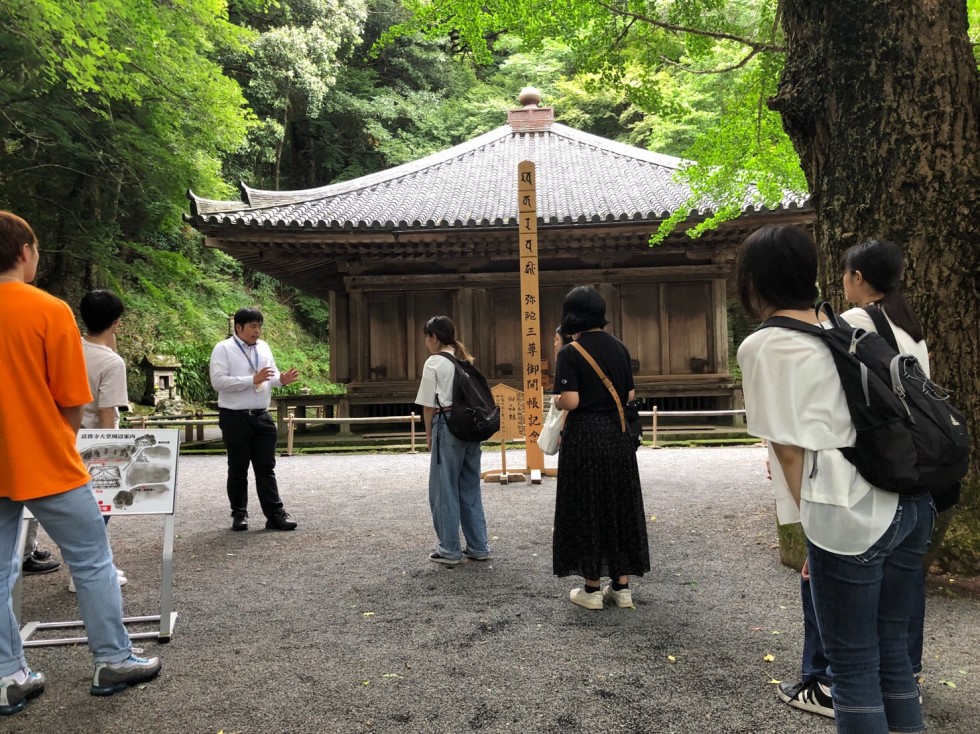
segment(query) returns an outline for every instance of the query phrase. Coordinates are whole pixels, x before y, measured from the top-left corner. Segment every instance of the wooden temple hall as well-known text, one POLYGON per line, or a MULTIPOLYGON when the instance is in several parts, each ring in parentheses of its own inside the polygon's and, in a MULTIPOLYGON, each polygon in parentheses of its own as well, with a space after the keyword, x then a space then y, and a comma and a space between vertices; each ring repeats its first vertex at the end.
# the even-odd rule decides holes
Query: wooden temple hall
POLYGON ((504 383, 522 390, 517 208, 518 162, 528 159, 536 163, 541 313, 545 375, 551 367, 551 332, 558 325, 561 301, 571 286, 594 285, 606 299, 610 332, 622 339, 632 353, 637 395, 664 409, 718 409, 731 407, 737 391, 731 372, 728 320, 729 281, 738 244, 751 232, 765 223, 810 223, 813 214, 800 198, 788 197, 773 211, 746 206, 741 217, 695 239, 677 230, 664 244, 651 248, 647 242, 662 220, 689 198, 687 188, 673 180, 682 160, 600 138, 554 122, 553 109, 538 106, 539 94, 527 89, 505 125, 452 148, 394 168, 349 181, 301 191, 265 191, 242 186, 242 201, 214 201, 191 195, 190 223, 205 235, 207 245, 224 251, 249 267, 330 302, 331 379, 347 386, 339 407, 341 417, 408 413, 427 354, 421 327, 433 315, 448 314, 491 384, 504 383))

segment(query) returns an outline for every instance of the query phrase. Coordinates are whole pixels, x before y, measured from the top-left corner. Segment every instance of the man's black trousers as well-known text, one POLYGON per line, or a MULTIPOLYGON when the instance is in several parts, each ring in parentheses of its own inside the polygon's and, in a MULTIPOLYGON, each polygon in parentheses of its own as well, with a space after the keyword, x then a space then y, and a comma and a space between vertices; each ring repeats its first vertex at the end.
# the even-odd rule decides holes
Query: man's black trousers
POLYGON ((248 468, 250 463, 254 474, 258 498, 264 515, 268 518, 283 510, 283 504, 279 495, 275 473, 277 434, 277 427, 269 412, 241 411, 219 408, 219 424, 227 451, 228 463, 227 491, 232 513, 247 511, 248 497, 248 468))

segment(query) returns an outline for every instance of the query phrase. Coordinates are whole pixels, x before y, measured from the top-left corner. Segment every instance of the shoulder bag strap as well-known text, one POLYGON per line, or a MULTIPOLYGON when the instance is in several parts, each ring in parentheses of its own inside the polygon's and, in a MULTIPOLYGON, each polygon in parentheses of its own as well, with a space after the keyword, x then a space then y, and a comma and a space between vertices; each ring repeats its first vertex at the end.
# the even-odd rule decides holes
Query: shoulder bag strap
POLYGON ((623 433, 627 432, 627 428, 624 411, 619 397, 613 384, 601 369, 590 354, 577 341, 572 341, 571 344, 586 360, 591 366, 612 396, 618 411, 623 433))

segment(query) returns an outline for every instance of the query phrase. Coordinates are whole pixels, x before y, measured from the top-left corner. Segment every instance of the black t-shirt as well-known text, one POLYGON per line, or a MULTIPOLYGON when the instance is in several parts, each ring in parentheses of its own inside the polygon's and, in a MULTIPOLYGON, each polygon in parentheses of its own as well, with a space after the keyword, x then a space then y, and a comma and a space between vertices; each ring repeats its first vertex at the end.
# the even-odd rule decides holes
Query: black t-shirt
MULTIPOLYGON (((578 391, 580 400, 577 411, 618 414, 617 408, 609 391, 603 384, 590 363, 569 343, 561 348, 557 358, 553 392, 578 391)), ((628 399, 628 394, 634 387, 630 355, 624 344, 617 338, 603 331, 581 333, 578 342, 591 356, 612 382, 624 407, 628 399)))

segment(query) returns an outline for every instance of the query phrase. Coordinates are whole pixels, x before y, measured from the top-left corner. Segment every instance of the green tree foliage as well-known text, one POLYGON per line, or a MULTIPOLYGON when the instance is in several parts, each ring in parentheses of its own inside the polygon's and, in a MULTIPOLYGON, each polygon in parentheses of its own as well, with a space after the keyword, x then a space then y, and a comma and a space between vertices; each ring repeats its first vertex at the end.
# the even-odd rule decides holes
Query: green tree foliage
POLYGON ((554 105, 560 121, 603 135, 689 159, 693 163, 678 175, 692 187, 692 198, 660 229, 659 240, 707 199, 723 204, 714 216, 688 231, 693 236, 738 213, 747 196, 756 204, 775 205, 787 191, 805 191, 805 183, 794 149, 782 129, 779 116, 766 107, 763 100, 775 91, 782 62, 781 38, 776 17, 777 0, 693 0, 683 3, 649 0, 626 3, 584 2, 580 0, 492 0, 488 2, 403 0, 413 16, 388 31, 382 43, 408 32, 450 37, 479 61, 489 63, 508 32, 519 32, 523 49, 540 51, 561 38, 575 72, 560 83, 554 105))
POLYGON ((118 238, 143 236, 177 224, 184 209, 183 193, 189 186, 223 193, 226 188, 220 177, 221 157, 241 144, 248 122, 240 89, 211 59, 216 52, 244 48, 250 33, 227 22, 222 0, 181 0, 164 4, 149 0, 106 0, 97 4, 80 0, 6 0, 0 7, 0 204, 27 216, 44 239, 47 282, 64 291, 68 278, 106 264, 119 254, 118 238))
MULTIPOLYGON (((262 181, 272 188, 279 188, 283 182, 282 171, 284 164, 293 170, 302 169, 308 150, 304 133, 310 121, 317 119, 345 61, 359 41, 367 10, 365 0, 282 0, 255 12, 249 2, 232 2, 233 18, 257 33, 249 48, 226 58, 227 71, 242 83, 251 106, 260 120, 242 153, 239 165, 261 175, 262 181), (293 157, 291 161, 283 162, 286 155, 293 157)), ((294 179, 286 176, 287 185, 294 179)))
POLYGON ((237 261, 217 251, 196 252, 195 237, 188 235, 170 237, 152 244, 130 243, 128 262, 115 266, 108 285, 120 294, 127 308, 118 340, 120 353, 127 361, 131 396, 141 395, 144 387, 143 376, 138 367, 143 355, 150 353, 174 354, 182 364, 177 386, 185 401, 202 404, 215 399, 209 376, 209 357, 214 344, 227 337, 230 315, 243 306, 256 306, 264 312, 266 323, 264 338, 272 345, 280 369, 295 366, 300 369, 302 380, 280 391, 295 392, 304 386, 317 393, 336 392, 340 388, 329 381, 329 350, 322 334, 315 331, 326 321, 325 311, 310 303, 302 325, 293 318, 292 301, 302 297, 268 277, 245 272, 237 261))

